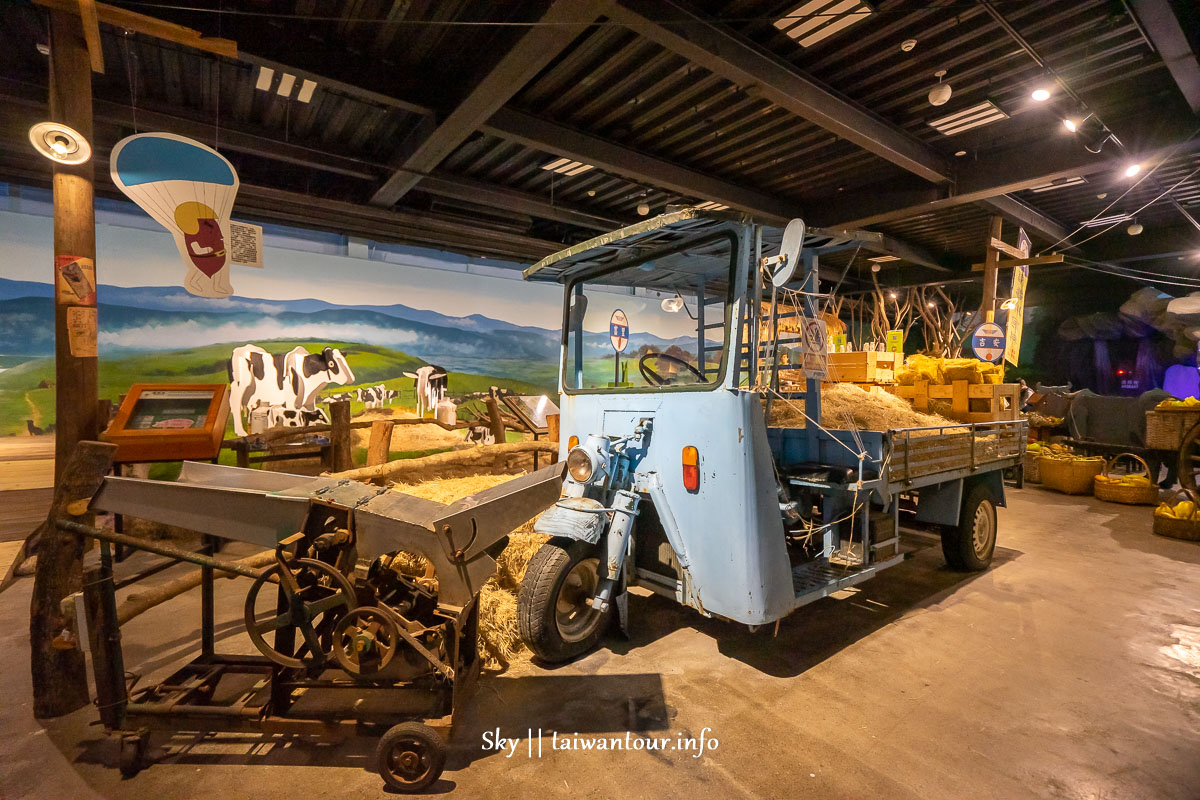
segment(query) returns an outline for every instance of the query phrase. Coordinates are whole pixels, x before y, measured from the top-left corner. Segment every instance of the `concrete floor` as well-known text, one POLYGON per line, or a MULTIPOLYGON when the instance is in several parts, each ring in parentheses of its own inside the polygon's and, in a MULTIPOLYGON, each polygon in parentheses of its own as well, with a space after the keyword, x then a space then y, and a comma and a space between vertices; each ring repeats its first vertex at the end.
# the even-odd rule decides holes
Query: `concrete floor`
MULTIPOLYGON (((631 605, 636 631, 632 642, 616 639, 574 664, 548 671, 527 663, 503 676, 484 678, 459 727, 447 771, 432 791, 475 797, 593 797, 1186 798, 1200 798, 1200 545, 1153 537, 1148 508, 1126 508, 1029 489, 1010 492, 1010 508, 1001 511, 1000 547, 991 570, 970 576, 945 571, 939 548, 918 537, 910 559, 843 597, 819 601, 784 620, 778 634, 710 621, 657 598, 635 598, 631 605), (632 728, 641 736, 717 738, 705 752, 552 752, 550 732, 619 735, 632 728), (480 748, 485 731, 521 738, 513 757, 480 748), (541 756, 526 740, 542 729, 541 756)), ((94 725, 94 708, 43 724, 31 719, 26 634, 30 582, 25 580, 0 598, 0 798, 221 798, 376 797, 382 784, 370 768, 371 740, 333 747, 231 737, 165 740, 170 756, 128 781, 104 765, 115 753, 94 725)), ((186 596, 146 614, 125 628, 126 668, 155 676, 188 655, 198 619, 197 599, 186 596)), ((221 649, 248 648, 238 620, 246 582, 219 581, 221 649)))

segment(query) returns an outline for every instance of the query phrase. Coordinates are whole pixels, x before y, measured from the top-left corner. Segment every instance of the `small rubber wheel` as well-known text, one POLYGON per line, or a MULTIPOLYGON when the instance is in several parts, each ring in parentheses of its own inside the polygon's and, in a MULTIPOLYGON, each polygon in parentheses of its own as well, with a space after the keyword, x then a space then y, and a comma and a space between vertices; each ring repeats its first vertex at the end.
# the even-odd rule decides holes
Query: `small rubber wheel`
POLYGON ((119 772, 123 778, 133 778, 145 765, 145 757, 148 745, 148 733, 139 733, 137 734, 126 734, 121 737, 118 761, 119 772))
POLYGON ((588 603, 595 595, 601 582, 599 546, 576 540, 554 539, 541 547, 530 562, 518 593, 518 621, 521 638, 535 656, 548 663, 561 663, 587 652, 598 643, 612 616, 613 602, 604 613, 593 609, 588 603))
POLYGON ((433 729, 421 723, 410 721, 393 726, 381 738, 376 751, 377 768, 386 785, 393 790, 404 793, 413 793, 421 791, 435 782, 442 775, 447 753, 445 743, 433 729))
POLYGON ((958 526, 942 529, 942 548, 946 562, 953 570, 978 571, 986 569, 991 562, 996 544, 997 522, 996 504, 992 494, 985 485, 979 484, 970 489, 963 503, 958 526))

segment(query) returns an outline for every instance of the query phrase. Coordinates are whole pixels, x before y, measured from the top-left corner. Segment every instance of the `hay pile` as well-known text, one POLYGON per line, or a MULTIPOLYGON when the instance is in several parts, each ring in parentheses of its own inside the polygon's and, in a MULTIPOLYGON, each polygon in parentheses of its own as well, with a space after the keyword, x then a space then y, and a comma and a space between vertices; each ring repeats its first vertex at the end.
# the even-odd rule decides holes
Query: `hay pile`
MULTIPOLYGON (((928 427, 955 423, 942 417, 915 411, 908 402, 876 387, 866 391, 853 383, 826 384, 822 389, 821 424, 825 428, 882 431, 898 428, 928 427)), ((803 428, 806 421, 803 415, 804 403, 802 399, 786 400, 774 398, 771 404, 771 416, 769 422, 770 427, 803 428)))
POLYGON ((919 381, 927 381, 932 385, 947 385, 959 380, 964 380, 971 384, 1001 384, 1003 380, 1002 365, 985 362, 972 358, 961 358, 953 359, 935 358, 918 354, 908 357, 904 365, 896 371, 896 381, 901 385, 913 385, 919 381))
MULTIPOLYGON (((465 438, 466 430, 449 431, 430 423, 429 425, 398 425, 393 428, 390 450, 394 452, 419 451, 466 446, 465 438)), ((400 419, 415 419, 417 414, 405 410, 392 408, 369 409, 355 417, 355 421, 393 420, 400 419)), ((367 448, 370 437, 370 428, 361 428, 352 430, 353 447, 367 448)))
MULTIPOLYGON (((497 558, 497 573, 484 584, 480 592, 479 637, 485 667, 502 670, 506 669, 514 658, 520 656, 524 648, 520 640, 517 619, 517 594, 530 560, 550 537, 533 532, 533 518, 510 533, 508 544, 497 558)), ((514 475, 477 475, 469 477, 433 480, 411 485, 397 484, 392 487, 396 491, 447 504, 513 479, 514 475)), ((394 561, 394 566, 404 573, 416 577, 424 576, 428 563, 423 557, 401 552, 394 561)))

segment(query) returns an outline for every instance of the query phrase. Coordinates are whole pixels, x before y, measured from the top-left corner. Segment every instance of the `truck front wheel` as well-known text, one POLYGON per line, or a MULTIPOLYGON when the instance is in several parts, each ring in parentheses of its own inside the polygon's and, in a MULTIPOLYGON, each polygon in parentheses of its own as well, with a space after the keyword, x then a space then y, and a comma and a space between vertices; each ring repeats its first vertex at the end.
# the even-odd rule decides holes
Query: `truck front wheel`
POLYGON ((996 502, 985 485, 976 485, 968 493, 962 507, 958 525, 944 529, 942 533, 942 548, 947 564, 956 570, 979 571, 987 568, 992 559, 996 542, 997 523, 996 502))
POLYGON ((588 602, 595 596, 602 578, 599 546, 576 540, 556 538, 543 545, 530 562, 522 582, 518 597, 518 621, 521 638, 535 656, 548 663, 558 663, 567 661, 592 649, 600 639, 612 615, 612 603, 604 613, 593 609, 588 602))

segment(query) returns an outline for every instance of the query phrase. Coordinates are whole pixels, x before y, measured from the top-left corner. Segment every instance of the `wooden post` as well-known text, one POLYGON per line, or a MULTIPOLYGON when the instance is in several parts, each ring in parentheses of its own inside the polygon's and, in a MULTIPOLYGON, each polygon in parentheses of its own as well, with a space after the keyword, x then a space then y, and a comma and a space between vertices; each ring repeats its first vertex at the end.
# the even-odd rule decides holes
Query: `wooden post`
POLYGON ((489 419, 489 427, 493 435, 495 444, 502 444, 506 442, 506 429, 502 418, 498 400, 494 397, 487 397, 486 402, 489 419))
POLYGON ((389 460, 391 440, 395 423, 389 420, 377 420, 372 422, 368 444, 366 466, 375 466, 385 463, 389 460))
MULTIPOLYGON (((546 418, 547 420, 547 440, 557 445, 560 440, 560 414, 548 414, 546 418)), ((557 450, 551 454, 550 463, 556 463, 558 459, 557 450)))
POLYGON ((334 402, 329 405, 332 430, 331 437, 333 452, 333 470, 339 472, 351 469, 354 465, 352 456, 350 403, 345 400, 334 402))
MULTIPOLYGON (((96 255, 93 198, 93 161, 75 166, 55 164, 53 171, 54 233, 54 261, 51 278, 56 288, 55 317, 56 355, 56 480, 60 480, 77 442, 98 438, 97 356, 96 351, 97 329, 95 294, 81 299, 58 274, 60 269, 73 262, 80 264, 82 275, 95 286, 94 261, 96 255)), ((51 37, 49 107, 51 120, 73 127, 90 142, 93 138, 91 64, 79 15, 54 10, 50 14, 51 37)))
MULTIPOLYGON (((61 716, 89 704, 89 699, 83 651, 78 644, 59 638, 62 631, 75 631, 74 621, 63 616, 61 605, 63 599, 82 588, 82 543, 76 536, 60 531, 53 522, 57 517, 67 515, 67 509, 73 502, 89 498, 99 489, 104 477, 111 469, 117 445, 92 441, 80 442, 65 465, 61 476, 56 483, 54 496, 47 518, 35 533, 37 562, 30 608, 30 633, 34 715, 38 718, 61 716)), ((77 522, 93 525, 92 514, 84 513, 73 517, 77 522)))
POLYGON ((983 294, 981 306, 981 315, 984 322, 993 322, 997 298, 998 264, 1001 252, 991 245, 992 239, 1001 239, 1003 218, 999 216, 993 216, 990 223, 983 278, 983 294))

